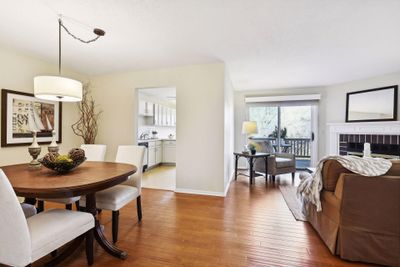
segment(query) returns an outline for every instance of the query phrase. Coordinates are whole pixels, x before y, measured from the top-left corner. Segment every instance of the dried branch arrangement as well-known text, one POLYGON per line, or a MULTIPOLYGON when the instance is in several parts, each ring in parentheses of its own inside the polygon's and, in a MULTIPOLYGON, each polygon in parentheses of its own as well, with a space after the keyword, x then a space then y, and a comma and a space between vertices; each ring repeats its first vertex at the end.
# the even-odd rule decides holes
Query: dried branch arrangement
POLYGON ((98 133, 98 119, 102 111, 97 111, 96 108, 95 102, 90 94, 89 84, 85 84, 83 87, 82 96, 82 101, 78 103, 78 107, 80 115, 80 119, 71 126, 74 133, 78 136, 82 137, 85 144, 94 144, 96 137, 98 133))

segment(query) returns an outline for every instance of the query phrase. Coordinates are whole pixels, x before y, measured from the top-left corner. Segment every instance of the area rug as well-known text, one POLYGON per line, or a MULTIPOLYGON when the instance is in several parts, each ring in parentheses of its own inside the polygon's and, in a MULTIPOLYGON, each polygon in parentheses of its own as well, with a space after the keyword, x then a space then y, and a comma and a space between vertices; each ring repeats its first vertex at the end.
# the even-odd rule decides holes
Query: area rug
POLYGON ((292 213, 296 220, 301 221, 307 221, 306 218, 302 212, 302 206, 300 201, 297 197, 296 193, 297 187, 293 186, 279 186, 279 188, 285 200, 287 205, 292 213))

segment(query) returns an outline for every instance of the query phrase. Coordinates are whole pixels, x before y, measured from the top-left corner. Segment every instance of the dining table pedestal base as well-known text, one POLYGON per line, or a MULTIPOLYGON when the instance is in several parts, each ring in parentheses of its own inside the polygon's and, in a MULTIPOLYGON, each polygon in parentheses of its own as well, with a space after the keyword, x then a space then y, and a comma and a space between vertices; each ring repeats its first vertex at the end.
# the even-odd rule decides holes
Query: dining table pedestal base
POLYGON ((114 245, 109 242, 104 235, 101 225, 98 219, 97 220, 97 215, 96 200, 95 193, 90 194, 86 195, 86 212, 91 213, 94 217, 95 221, 94 236, 96 240, 105 251, 111 255, 118 258, 122 259, 126 259, 128 255, 127 252, 123 251, 119 249, 114 245))

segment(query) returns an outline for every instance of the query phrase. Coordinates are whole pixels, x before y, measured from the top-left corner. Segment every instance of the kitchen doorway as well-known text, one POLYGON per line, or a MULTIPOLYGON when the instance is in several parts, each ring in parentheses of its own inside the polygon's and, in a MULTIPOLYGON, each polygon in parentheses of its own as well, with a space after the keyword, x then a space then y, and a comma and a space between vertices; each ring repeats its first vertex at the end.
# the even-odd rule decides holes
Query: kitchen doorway
POLYGON ((174 191, 176 186, 176 93, 176 87, 162 87, 160 88, 141 88, 137 90, 137 99, 138 103, 137 118, 138 123, 137 134, 138 145, 146 147, 144 162, 144 172, 142 182, 142 187, 147 188, 169 190, 174 191))

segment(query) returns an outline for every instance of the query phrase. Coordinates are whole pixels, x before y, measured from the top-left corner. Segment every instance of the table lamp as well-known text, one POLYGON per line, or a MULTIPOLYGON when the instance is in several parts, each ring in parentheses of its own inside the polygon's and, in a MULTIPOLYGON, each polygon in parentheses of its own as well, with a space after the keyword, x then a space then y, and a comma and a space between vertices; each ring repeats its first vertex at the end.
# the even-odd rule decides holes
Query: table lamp
POLYGON ((245 148, 247 149, 247 144, 249 136, 254 134, 258 133, 257 124, 257 122, 253 121, 244 121, 242 125, 242 134, 245 134, 245 144, 246 144, 245 148))

